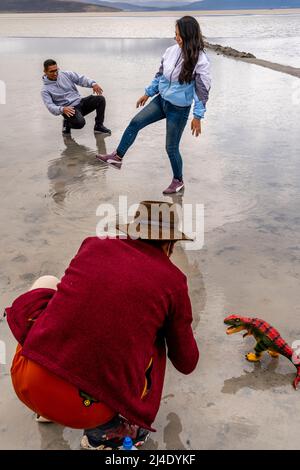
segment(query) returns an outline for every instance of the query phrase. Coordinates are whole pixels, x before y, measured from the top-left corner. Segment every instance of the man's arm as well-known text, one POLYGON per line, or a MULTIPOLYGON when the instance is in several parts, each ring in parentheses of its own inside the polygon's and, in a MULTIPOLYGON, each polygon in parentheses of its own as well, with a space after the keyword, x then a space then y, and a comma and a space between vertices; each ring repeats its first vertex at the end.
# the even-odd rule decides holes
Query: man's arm
POLYGON ((71 81, 77 85, 84 87, 91 88, 94 86, 92 85, 96 85, 96 81, 91 79, 90 79, 84 75, 79 75, 78 73, 71 71, 64 71, 64 73, 71 81))
POLYGON ((41 94, 43 101, 49 112, 56 116, 57 116, 63 113, 63 107, 55 105, 51 96, 50 93, 45 90, 42 90, 41 94))
POLYGON ((168 356, 176 369, 183 374, 190 374, 196 367, 199 357, 199 352, 193 333, 191 325, 193 319, 191 305, 188 293, 187 283, 183 288, 175 292, 172 296, 172 305, 166 323, 166 339, 168 351, 168 356))

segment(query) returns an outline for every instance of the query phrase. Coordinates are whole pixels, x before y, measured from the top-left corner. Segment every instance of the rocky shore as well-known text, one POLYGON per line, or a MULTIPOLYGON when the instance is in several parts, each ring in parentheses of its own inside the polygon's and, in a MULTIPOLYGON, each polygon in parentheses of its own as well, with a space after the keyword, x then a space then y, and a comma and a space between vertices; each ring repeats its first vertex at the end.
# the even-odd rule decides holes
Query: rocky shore
POLYGON ((212 44, 205 40, 205 45, 206 49, 212 50, 218 55, 222 54, 222 55, 236 59, 274 70, 279 72, 284 73, 300 78, 300 68, 284 65, 261 59, 256 58, 256 56, 248 52, 240 51, 237 50, 228 46, 224 46, 217 44, 212 44))
POLYGON ((206 41, 205 42, 205 47, 208 49, 214 50, 218 55, 220 54, 236 58, 256 58, 253 54, 245 52, 242 52, 230 47, 226 46, 222 46, 218 44, 212 44, 206 41))

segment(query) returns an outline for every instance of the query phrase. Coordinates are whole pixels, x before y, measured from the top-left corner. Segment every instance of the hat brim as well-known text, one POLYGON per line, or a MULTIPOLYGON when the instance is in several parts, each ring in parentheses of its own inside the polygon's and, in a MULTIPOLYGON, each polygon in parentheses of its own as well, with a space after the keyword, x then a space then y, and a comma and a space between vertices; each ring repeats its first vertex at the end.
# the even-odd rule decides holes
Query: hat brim
POLYGON ((140 226, 137 234, 136 227, 136 223, 129 223, 127 224, 116 224, 116 228, 120 231, 126 234, 131 238, 136 239, 171 241, 194 241, 193 238, 189 237, 184 233, 179 230, 167 228, 162 228, 158 226, 151 226, 150 237, 148 230, 148 225, 144 226, 140 226))

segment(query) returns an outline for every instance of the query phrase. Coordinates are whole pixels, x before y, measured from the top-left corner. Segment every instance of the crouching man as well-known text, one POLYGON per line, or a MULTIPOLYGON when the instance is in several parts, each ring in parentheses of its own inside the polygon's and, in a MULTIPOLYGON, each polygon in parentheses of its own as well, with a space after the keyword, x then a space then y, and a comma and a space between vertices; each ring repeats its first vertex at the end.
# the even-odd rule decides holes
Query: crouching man
POLYGON ((111 131, 103 125, 106 105, 104 96, 102 95, 103 91, 99 84, 83 75, 70 71, 60 71, 55 60, 49 59, 44 62, 43 88, 41 94, 45 105, 50 112, 55 116, 62 115, 64 119, 63 122, 63 134, 70 134, 72 129, 79 129, 83 128, 86 122, 84 116, 96 110, 95 124, 94 129, 95 133, 110 135, 111 131), (77 89, 76 85, 93 89, 94 95, 82 98, 77 89))
POLYGON ((160 406, 167 356, 180 373, 189 374, 196 368, 199 355, 192 329, 192 313, 186 277, 169 259, 178 240, 190 240, 180 229, 174 217, 173 224, 154 216, 151 208, 160 206, 160 202, 148 201, 140 204, 135 218, 140 228, 139 238, 131 238, 135 222, 117 227, 124 234, 124 238, 106 239, 92 237, 85 239, 60 281, 52 276, 45 276, 37 280, 29 291, 18 297, 6 311, 8 323, 18 343, 11 371, 12 382, 16 393, 21 401, 40 416, 68 427, 85 429, 81 444, 82 448, 89 449, 121 448, 124 437, 130 436, 136 446, 142 445, 146 440, 160 406), (145 217, 142 221, 139 216, 144 210, 145 217))

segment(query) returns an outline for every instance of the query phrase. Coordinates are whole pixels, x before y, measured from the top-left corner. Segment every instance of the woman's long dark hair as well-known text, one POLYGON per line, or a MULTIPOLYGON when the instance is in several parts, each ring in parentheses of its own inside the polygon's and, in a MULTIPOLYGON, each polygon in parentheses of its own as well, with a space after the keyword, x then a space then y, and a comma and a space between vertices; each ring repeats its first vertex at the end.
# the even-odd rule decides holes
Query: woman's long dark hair
POLYGON ((198 61, 199 53, 204 50, 204 41, 199 24, 195 18, 190 16, 184 16, 176 22, 179 32, 181 38, 183 42, 182 51, 183 56, 184 60, 181 72, 179 76, 179 84, 187 83, 191 83, 194 69, 198 61))

